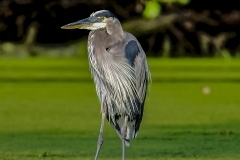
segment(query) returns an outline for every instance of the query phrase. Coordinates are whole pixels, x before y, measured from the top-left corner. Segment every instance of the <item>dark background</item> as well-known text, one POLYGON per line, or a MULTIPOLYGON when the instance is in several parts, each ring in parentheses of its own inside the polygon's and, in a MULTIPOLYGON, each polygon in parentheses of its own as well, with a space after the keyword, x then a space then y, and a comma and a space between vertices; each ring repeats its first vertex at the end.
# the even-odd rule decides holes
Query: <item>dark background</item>
MULTIPOLYGON (((239 27, 240 23, 240 6, 238 1, 231 0, 217 1, 211 0, 207 1, 195 0, 191 0, 184 4, 169 0, 169 2, 159 0, 159 5, 162 7, 158 17, 150 20, 144 19, 142 15, 146 5, 147 1, 143 0, 131 0, 127 1, 115 0, 50 0, 0 0, 0 41, 2 44, 6 42, 18 43, 36 45, 43 45, 47 44, 53 45, 66 44, 66 42, 72 43, 72 41, 79 40, 83 37, 87 36, 88 31, 82 30, 60 30, 61 26, 74 21, 88 17, 93 12, 103 9, 109 10, 116 14, 122 23, 129 26, 123 29, 136 35, 142 45, 148 56, 156 56, 177 57, 186 56, 194 57, 233 56, 239 56, 240 38, 240 31, 239 27), (157 24, 149 27, 142 26, 137 23, 143 22, 147 25, 152 23, 157 24)), ((37 51, 31 55, 39 55, 37 51)), ((0 54, 4 54, 3 50, 0 54)))

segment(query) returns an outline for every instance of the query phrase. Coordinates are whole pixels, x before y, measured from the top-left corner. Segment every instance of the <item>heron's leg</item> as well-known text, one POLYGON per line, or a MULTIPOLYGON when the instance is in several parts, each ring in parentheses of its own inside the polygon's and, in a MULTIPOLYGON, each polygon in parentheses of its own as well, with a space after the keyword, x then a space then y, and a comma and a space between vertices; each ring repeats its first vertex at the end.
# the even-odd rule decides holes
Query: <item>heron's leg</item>
POLYGON ((122 136, 122 160, 126 159, 125 158, 125 143, 127 131, 127 124, 128 118, 126 115, 123 126, 122 127, 122 132, 121 130, 122 134, 121 132, 122 136))
POLYGON ((126 159, 125 158, 125 143, 123 139, 122 141, 122 160, 126 159))
POLYGON ((103 143, 103 130, 104 126, 105 114, 106 113, 102 112, 102 116, 101 123, 100 131, 97 144, 97 148, 95 158, 94 160, 97 160, 99 153, 100 150, 103 143))

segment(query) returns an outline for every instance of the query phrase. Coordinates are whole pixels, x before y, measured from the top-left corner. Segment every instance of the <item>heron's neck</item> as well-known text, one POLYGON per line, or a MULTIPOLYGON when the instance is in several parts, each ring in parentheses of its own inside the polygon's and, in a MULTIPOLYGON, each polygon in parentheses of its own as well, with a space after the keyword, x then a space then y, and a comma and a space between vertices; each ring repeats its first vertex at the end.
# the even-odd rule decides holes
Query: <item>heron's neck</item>
POLYGON ((95 48, 97 45, 97 50, 106 50, 106 48, 108 48, 118 43, 119 43, 124 40, 125 36, 125 34, 122 28, 121 24, 118 19, 114 19, 113 21, 108 21, 106 27, 107 28, 102 29, 98 29, 94 31, 91 31, 89 37, 89 41, 92 42, 90 43, 95 45, 91 46, 95 48))
POLYGON ((106 30, 108 34, 113 36, 113 34, 116 38, 116 36, 121 37, 122 37, 124 32, 123 31, 121 24, 118 19, 116 19, 113 21, 108 22, 107 27, 106 25, 106 30))

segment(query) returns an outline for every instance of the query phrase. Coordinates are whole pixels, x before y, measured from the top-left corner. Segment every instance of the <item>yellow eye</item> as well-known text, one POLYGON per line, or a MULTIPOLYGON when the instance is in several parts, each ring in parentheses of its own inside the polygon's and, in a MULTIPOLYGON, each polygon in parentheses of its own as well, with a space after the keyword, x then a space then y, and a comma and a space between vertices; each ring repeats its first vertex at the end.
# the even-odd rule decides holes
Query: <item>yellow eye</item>
POLYGON ((105 19, 105 17, 104 18, 103 16, 98 18, 102 21, 106 20, 105 19))

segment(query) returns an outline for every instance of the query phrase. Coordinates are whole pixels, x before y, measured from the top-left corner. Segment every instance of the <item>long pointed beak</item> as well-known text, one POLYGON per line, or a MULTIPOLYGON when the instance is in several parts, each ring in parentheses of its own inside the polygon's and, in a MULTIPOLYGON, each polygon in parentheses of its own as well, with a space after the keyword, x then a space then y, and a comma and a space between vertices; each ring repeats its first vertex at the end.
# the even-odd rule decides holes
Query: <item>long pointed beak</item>
POLYGON ((61 27, 61 29, 86 29, 86 27, 88 27, 92 25, 92 21, 91 23, 90 18, 86 18, 86 19, 81 20, 71 23, 68 24, 61 27))
POLYGON ((65 29, 82 29, 95 30, 99 28, 103 28, 107 25, 105 24, 107 23, 99 21, 98 19, 94 19, 90 17, 82 20, 81 20, 65 25, 60 28, 65 29))

